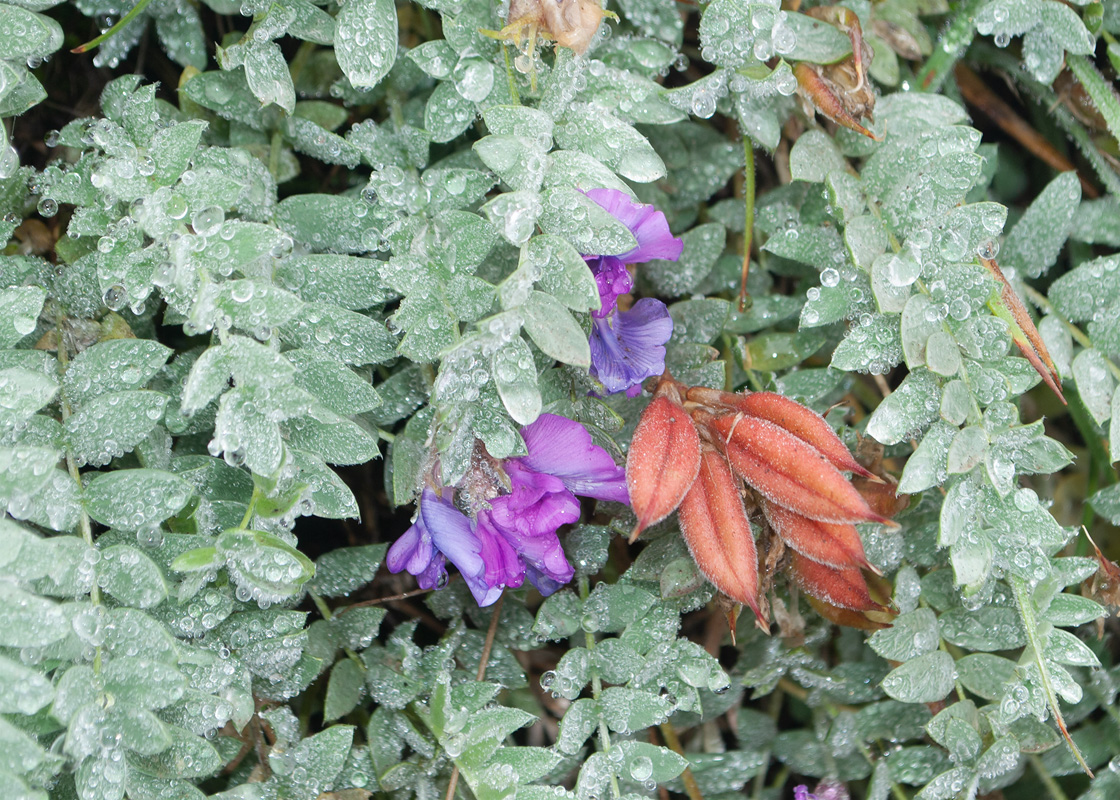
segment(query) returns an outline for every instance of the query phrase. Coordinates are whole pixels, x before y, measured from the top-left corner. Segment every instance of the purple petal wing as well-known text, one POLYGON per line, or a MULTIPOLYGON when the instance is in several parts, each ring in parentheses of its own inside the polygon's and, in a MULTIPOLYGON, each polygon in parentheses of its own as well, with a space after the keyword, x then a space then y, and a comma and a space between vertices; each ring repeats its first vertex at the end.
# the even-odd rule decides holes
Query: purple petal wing
POLYGON ((536 421, 522 429, 522 435, 527 445, 528 455, 519 459, 528 469, 557 476, 568 490, 577 495, 628 503, 624 468, 616 464, 610 454, 593 443, 587 430, 579 423, 561 416, 543 413, 536 421))
POLYGON ((386 558, 386 564, 390 572, 395 573, 406 571, 413 575, 417 575, 424 571, 433 560, 433 547, 431 539, 418 520, 401 536, 397 539, 389 549, 386 558))
POLYGON ((664 372, 665 344, 672 335, 673 323, 666 306, 660 301, 652 298, 642 298, 628 311, 619 313, 607 318, 594 320, 590 343, 592 361, 591 374, 603 384, 608 393, 624 392, 649 377, 660 375, 664 372))
POLYGON ((628 227, 638 241, 638 247, 618 257, 626 263, 642 263, 656 258, 672 260, 679 258, 683 248, 683 242, 672 235, 665 216, 652 205, 637 203, 626 194, 618 190, 602 188, 587 191, 586 195, 628 227))
POLYGON ((483 510, 477 515, 476 533, 482 544, 481 554, 486 566, 484 577, 488 585, 496 587, 506 586, 515 588, 522 585, 525 575, 525 568, 514 548, 498 530, 491 518, 491 511, 483 510))
POLYGON ((593 274, 599 291, 601 302, 600 308, 592 313, 596 317, 606 316, 616 308, 618 297, 631 291, 633 287, 633 279, 624 262, 616 256, 602 256, 587 262, 593 274))

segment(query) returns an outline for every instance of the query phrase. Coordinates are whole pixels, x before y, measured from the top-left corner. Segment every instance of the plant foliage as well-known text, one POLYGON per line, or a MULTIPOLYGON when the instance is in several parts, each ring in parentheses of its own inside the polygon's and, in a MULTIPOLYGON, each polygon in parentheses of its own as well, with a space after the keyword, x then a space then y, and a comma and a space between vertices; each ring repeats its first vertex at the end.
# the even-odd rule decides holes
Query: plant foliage
POLYGON ((1120 3, 1029 0, 848 0, 832 8, 764 0, 616 0, 604 19, 593 0, 245 0, 72 0, 0 2, 0 239, 0 680, 0 785, 11 798, 103 800, 446 798, 543 800, 653 797, 788 798, 795 785, 826 781, 866 800, 1120 796, 1116 623, 1120 489, 1120 179, 1117 169, 1120 3), (621 464, 648 398, 606 393, 590 371, 600 291, 583 256, 627 254, 636 241, 630 228, 584 192, 609 188, 660 210, 683 245, 680 257, 636 266, 634 294, 666 300, 673 325, 663 363, 683 386, 779 392, 823 414, 866 466, 897 479, 897 526, 859 525, 868 560, 885 575, 894 621, 873 633, 833 625, 769 564, 773 634, 738 625, 692 560, 673 515, 627 546, 635 515, 619 503, 588 501, 561 537, 574 580, 544 597, 527 583, 482 609, 459 577, 430 593, 381 566, 425 485, 468 486, 484 452, 495 462, 527 456, 520 430, 546 412, 578 421, 621 464))

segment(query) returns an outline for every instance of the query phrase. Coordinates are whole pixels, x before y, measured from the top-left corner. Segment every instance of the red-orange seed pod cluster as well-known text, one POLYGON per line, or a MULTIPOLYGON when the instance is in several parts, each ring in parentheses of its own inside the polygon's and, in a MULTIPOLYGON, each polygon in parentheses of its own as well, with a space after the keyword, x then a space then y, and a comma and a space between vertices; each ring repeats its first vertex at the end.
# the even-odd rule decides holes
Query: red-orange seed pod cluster
POLYGON ((664 376, 637 427, 626 464, 632 505, 638 520, 632 539, 679 507, 680 530, 700 570, 724 595, 754 611, 762 628, 769 627, 760 608, 758 555, 743 500, 743 485, 772 530, 793 553, 789 563, 794 583, 817 601, 814 605, 832 608, 829 619, 862 626, 868 612, 875 618, 869 626, 880 626, 887 613, 880 580, 870 592, 863 570, 878 574, 867 559, 855 523, 870 522, 895 524, 875 510, 842 472, 851 472, 873 482, 882 482, 857 462, 822 416, 776 393, 735 394, 701 387, 686 387, 664 376))

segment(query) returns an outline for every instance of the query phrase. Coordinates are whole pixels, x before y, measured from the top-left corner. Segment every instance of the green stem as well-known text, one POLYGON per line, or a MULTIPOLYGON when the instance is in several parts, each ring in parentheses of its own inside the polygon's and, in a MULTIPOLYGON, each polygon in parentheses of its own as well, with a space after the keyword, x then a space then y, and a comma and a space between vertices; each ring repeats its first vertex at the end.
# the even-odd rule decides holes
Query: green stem
MULTIPOLYGON (((600 715, 599 724, 599 735, 601 751, 608 753, 612 746, 609 730, 604 719, 600 715)), ((591 667, 591 682, 593 698, 598 701, 602 692, 602 682, 596 667, 591 667)), ((586 575, 581 575, 578 580, 578 587, 581 600, 586 602, 590 593, 589 580, 586 575)), ((617 799, 621 797, 621 792, 617 777, 612 771, 611 782, 612 796, 617 799)), ((585 631, 585 645, 590 653, 594 650, 596 642, 594 634, 590 631, 585 631)))
POLYGON ((501 47, 506 69, 509 91, 514 104, 519 105, 521 104, 520 98, 516 83, 513 66, 509 54, 509 49, 505 42, 501 42, 501 47))
POLYGON ((1037 755, 1032 753, 1028 757, 1032 767, 1049 792, 1053 800, 1068 800, 1068 797, 1062 788, 1050 774, 1041 760, 1037 755))
POLYGON ((254 486, 253 492, 247 509, 239 525, 239 529, 246 529, 252 519, 257 504, 261 496, 261 493, 258 487, 254 486))
POLYGON ((120 31, 144 11, 151 0, 139 0, 136 5, 115 24, 99 36, 92 40, 71 50, 75 54, 82 54, 97 47, 105 41, 120 31))
MULTIPOLYGON (((58 359, 64 374, 68 366, 69 360, 64 331, 63 320, 60 314, 56 327, 58 359)), ((80 508, 79 527, 83 540, 88 547, 94 549, 94 543, 91 521, 83 503, 80 508)), ((71 448, 67 446, 64 451, 66 467, 69 474, 77 486, 82 489, 81 477, 71 448)), ((94 576, 90 591, 91 602, 95 607, 101 605, 101 593, 96 576, 94 576)), ((61 414, 63 423, 71 416, 72 410, 64 389, 60 399, 61 414)), ((95 650, 93 665, 94 673, 100 673, 102 664, 102 649, 99 644, 95 650)))
POLYGON ((1039 672, 1043 690, 1051 713, 1057 726, 1065 739, 1071 754, 1087 775, 1093 777, 1092 771, 1086 762, 1081 752, 1070 736, 1059 707, 1058 700, 1044 657, 1044 645, 1038 634, 1038 627, 1033 600, 1029 586, 1026 580, 1016 575, 1009 575, 1007 579, 1012 589, 1034 662, 1039 672))
POLYGON ((984 0, 965 0, 957 5, 956 12, 935 46, 934 51, 917 76, 917 89, 933 93, 938 92, 973 39, 975 34, 973 16, 984 0))
POLYGON ((282 150, 282 136, 279 131, 275 131, 271 136, 268 167, 271 174, 274 180, 278 179, 280 167, 280 158, 282 150))
POLYGON ((748 135, 743 135, 742 139, 745 159, 743 193, 745 208, 743 249, 740 287, 738 308, 741 313, 748 308, 749 295, 747 290, 753 234, 756 198, 756 168, 752 141, 748 135))

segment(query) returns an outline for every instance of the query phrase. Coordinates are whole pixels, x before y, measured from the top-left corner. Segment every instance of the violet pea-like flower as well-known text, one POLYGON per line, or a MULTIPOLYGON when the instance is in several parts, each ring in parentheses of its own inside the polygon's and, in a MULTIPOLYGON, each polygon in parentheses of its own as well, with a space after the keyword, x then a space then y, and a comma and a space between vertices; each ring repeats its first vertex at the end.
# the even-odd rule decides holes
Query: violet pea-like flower
POLYGON ((580 511, 576 495, 629 503, 624 471, 606 451, 594 444, 581 424, 560 416, 544 414, 521 431, 527 450, 526 456, 504 460, 502 467, 509 481, 508 491, 491 499, 487 507, 474 510, 473 519, 429 488, 422 495, 417 522, 390 548, 386 562, 391 572, 406 570, 417 577, 422 588, 439 588, 445 580, 447 560, 458 567, 480 607, 494 602, 505 587, 519 588, 526 578, 546 597, 571 580, 574 572, 563 551, 558 535, 559 527, 577 521, 580 511))
POLYGON ((612 189, 595 189, 586 192, 587 196, 627 226, 637 241, 637 247, 620 255, 584 255, 600 292, 601 308, 593 313, 593 326, 590 338, 592 376, 601 382, 607 393, 625 392, 632 397, 640 392, 641 381, 664 372, 665 344, 672 335, 673 322, 662 301, 650 298, 641 299, 628 311, 617 310, 617 298, 633 289, 633 279, 626 265, 657 259, 676 260, 682 252, 683 242, 671 234, 665 215, 651 205, 636 203, 626 193, 612 189))

